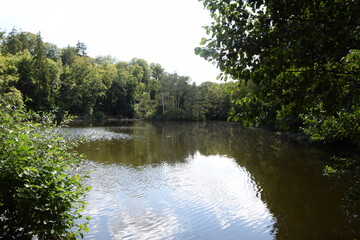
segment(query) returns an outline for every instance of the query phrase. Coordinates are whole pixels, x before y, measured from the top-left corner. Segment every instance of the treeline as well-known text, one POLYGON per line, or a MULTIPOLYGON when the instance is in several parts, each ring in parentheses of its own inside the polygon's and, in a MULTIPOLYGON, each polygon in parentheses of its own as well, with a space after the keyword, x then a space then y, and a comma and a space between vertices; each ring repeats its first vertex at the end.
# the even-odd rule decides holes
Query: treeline
POLYGON ((146 60, 135 58, 128 62, 118 61, 110 56, 91 57, 87 55, 87 49, 85 43, 79 42, 74 46, 59 48, 55 45, 43 41, 40 34, 13 30, 8 33, 0 32, 0 94, 3 99, 16 105, 24 105, 35 111, 46 111, 55 110, 60 117, 66 112, 84 118, 137 118, 176 119, 199 120, 210 119, 225 120, 230 112, 232 100, 239 94, 238 87, 235 83, 225 83, 221 84, 206 82, 198 86, 190 83, 190 78, 176 73, 167 73, 160 64, 154 63, 149 64, 146 60))

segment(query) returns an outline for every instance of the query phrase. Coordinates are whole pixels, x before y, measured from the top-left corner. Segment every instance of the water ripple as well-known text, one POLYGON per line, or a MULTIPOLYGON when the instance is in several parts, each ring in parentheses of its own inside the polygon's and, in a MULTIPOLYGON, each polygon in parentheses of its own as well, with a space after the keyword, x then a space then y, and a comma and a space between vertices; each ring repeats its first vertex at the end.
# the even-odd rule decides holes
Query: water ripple
POLYGON ((133 168, 119 164, 107 165, 92 162, 88 162, 93 171, 88 181, 93 188, 88 197, 89 205, 85 213, 93 216, 91 223, 91 231, 84 239, 225 239, 238 239, 239 233, 247 239, 272 239, 271 232, 274 221, 265 204, 259 199, 260 194, 250 175, 245 169, 239 168, 233 160, 225 157, 217 156, 211 156, 207 157, 200 154, 196 154, 188 159, 187 163, 171 165, 165 163, 154 166, 146 166, 133 168))
POLYGON ((127 140, 132 138, 131 135, 115 131, 117 129, 113 128, 95 127, 91 128, 90 127, 86 128, 71 128, 67 129, 67 128, 62 129, 63 132, 67 138, 72 139, 82 139, 85 141, 91 141, 108 140, 106 141, 113 140, 127 140))

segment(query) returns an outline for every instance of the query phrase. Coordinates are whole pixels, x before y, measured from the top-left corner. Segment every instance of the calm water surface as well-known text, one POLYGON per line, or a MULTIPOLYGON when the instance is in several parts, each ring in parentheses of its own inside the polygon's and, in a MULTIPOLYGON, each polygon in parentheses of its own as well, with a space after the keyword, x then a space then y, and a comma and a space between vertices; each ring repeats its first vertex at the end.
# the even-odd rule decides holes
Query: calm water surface
POLYGON ((88 204, 85 214, 92 217, 90 224, 91 231, 85 235, 85 239, 260 239, 360 239, 360 227, 356 210, 346 206, 343 200, 343 183, 322 176, 325 159, 329 156, 326 152, 294 145, 280 139, 275 133, 257 129, 244 129, 234 124, 214 122, 206 123, 148 122, 135 122, 115 126, 70 128, 70 133, 76 137, 81 136, 88 140, 77 148, 81 153, 85 153, 89 159, 83 169, 92 171, 86 183, 93 187, 86 200, 88 204))

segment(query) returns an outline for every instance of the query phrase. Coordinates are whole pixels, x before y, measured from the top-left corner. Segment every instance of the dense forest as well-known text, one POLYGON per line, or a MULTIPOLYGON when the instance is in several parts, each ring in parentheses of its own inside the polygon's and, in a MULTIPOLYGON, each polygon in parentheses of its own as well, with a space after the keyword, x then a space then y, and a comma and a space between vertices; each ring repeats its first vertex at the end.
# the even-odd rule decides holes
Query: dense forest
POLYGON ((150 63, 143 59, 135 58, 128 62, 118 61, 110 56, 101 56, 93 58, 87 55, 87 46, 80 41, 75 45, 60 49, 56 45, 42 41, 41 34, 34 34, 13 29, 9 33, 1 32, 0 59, 0 93, 4 99, 20 105, 24 104, 30 109, 37 111, 56 111, 60 117, 65 113, 84 118, 139 118, 203 120, 208 119, 226 120, 231 108, 231 101, 244 93, 234 82, 220 83, 205 82, 198 86, 191 82, 189 77, 166 72, 160 64, 150 63))

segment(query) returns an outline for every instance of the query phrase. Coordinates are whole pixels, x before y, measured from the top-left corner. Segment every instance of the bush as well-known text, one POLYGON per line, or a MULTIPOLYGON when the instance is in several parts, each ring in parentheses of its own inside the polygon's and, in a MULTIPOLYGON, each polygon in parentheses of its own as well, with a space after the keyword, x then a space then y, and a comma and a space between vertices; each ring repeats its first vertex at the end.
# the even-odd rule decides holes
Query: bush
POLYGON ((89 189, 81 184, 82 177, 72 172, 79 163, 82 157, 75 152, 68 150, 73 147, 73 143, 66 141, 58 135, 51 116, 19 111, 9 107, 5 107, 0 105, 0 228, 0 238, 9 239, 31 239, 35 236, 39 239, 74 239, 82 235, 82 231, 88 231, 87 224, 81 213, 86 203, 80 200, 89 189))
POLYGON ((95 119, 100 120, 102 120, 106 118, 106 116, 103 112, 99 111, 98 111, 94 113, 92 117, 95 119))

